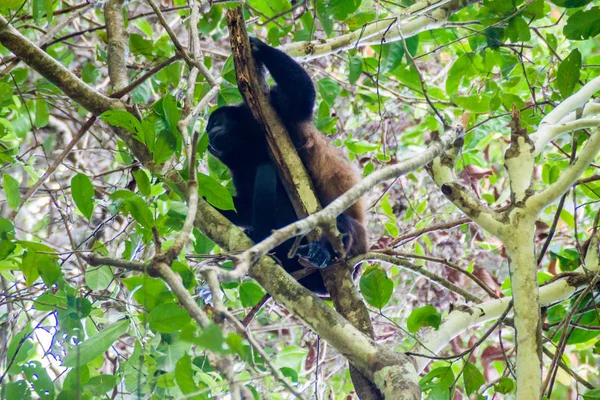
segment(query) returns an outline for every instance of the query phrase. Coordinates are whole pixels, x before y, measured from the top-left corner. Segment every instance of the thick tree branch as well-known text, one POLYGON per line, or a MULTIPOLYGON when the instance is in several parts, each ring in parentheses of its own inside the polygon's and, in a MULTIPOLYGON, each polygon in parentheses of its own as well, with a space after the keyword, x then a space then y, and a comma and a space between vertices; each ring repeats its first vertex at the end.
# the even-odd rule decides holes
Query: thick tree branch
POLYGON ((583 149, 578 154, 574 162, 562 172, 559 178, 553 183, 541 191, 532 195, 526 202, 527 206, 535 213, 539 212, 548 205, 554 202, 568 190, 577 180, 594 159, 600 150, 600 131, 596 130, 587 141, 583 149))
MULTIPOLYGON (((500 299, 492 300, 470 307, 457 308, 450 313, 439 329, 430 331, 421 338, 411 353, 423 354, 427 357, 417 357, 417 369, 420 374, 431 360, 430 356, 436 357, 442 349, 448 345, 452 339, 471 328, 496 319, 504 312, 513 297, 505 297, 500 299)), ((593 278, 584 273, 583 269, 578 269, 575 275, 571 274, 567 277, 559 279, 539 288, 540 304, 545 307, 568 299, 581 289, 587 286, 593 278)))
MULTIPOLYGON (((395 354, 386 348, 378 346, 373 340, 352 325, 324 302, 301 285, 270 257, 264 257, 249 270, 251 276, 280 304, 306 323, 309 327, 340 352, 365 376, 372 381, 377 378, 381 380, 399 373, 396 384, 406 383, 405 395, 414 397, 406 397, 417 399, 419 391, 417 383, 417 377, 412 371, 411 361, 400 354, 395 354)), ((221 247, 231 252, 238 252, 249 248, 254 244, 239 228, 232 224, 221 214, 202 199, 200 199, 195 225, 199 229, 221 247)))
MULTIPOLYGON (((123 109, 127 106, 119 100, 110 98, 98 92, 86 84, 65 67, 18 32, 15 28, 8 24, 6 19, 0 14, 0 43, 12 52, 41 75, 60 89, 71 99, 89 111, 96 116, 111 109, 123 109)), ((151 171, 157 171, 147 147, 138 141, 128 132, 120 128, 114 128, 115 133, 126 143, 137 159, 151 171)))
POLYGON ((107 46, 108 59, 107 63, 110 77, 113 88, 116 91, 120 90, 127 86, 128 80, 126 65, 127 57, 127 50, 129 41, 129 37, 125 26, 125 22, 123 16, 123 10, 124 0, 109 0, 104 7, 104 13, 107 30, 108 48, 107 46))
POLYGON ((555 130, 557 125, 575 120, 576 116, 574 112, 577 108, 584 106, 594 94, 600 91, 600 76, 589 82, 578 91, 563 101, 548 114, 541 121, 537 131, 530 136, 535 144, 535 156, 542 152, 547 143, 554 139, 560 133, 555 130))
POLYGON ((0 16, 0 43, 49 81, 58 87, 70 98, 91 112, 95 115, 99 115, 104 111, 115 108, 125 108, 118 100, 111 99, 96 91, 85 83, 57 61, 38 47, 14 28, 1 14, 0 16))
POLYGON ((466 214, 475 223, 492 234, 497 236, 503 227, 500 214, 490 209, 484 205, 470 193, 468 189, 455 180, 454 170, 453 170, 455 159, 462 145, 461 141, 456 141, 453 147, 434 159, 428 167, 428 171, 431 176, 444 195, 466 214))

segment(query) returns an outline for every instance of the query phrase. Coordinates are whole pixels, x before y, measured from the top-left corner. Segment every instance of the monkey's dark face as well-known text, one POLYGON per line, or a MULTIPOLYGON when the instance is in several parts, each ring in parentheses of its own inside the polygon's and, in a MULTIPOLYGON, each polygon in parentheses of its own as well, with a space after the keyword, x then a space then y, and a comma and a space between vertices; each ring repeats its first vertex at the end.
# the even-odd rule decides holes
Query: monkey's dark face
POLYGON ((209 136, 209 152, 227 165, 247 158, 248 154, 255 158, 260 151, 264 151, 265 141, 258 125, 247 107, 239 106, 225 106, 216 110, 210 115, 206 130, 209 136))
POLYGON ((234 146, 233 139, 231 132, 236 131, 236 120, 227 115, 231 115, 236 107, 223 107, 216 110, 210 115, 206 130, 209 136, 209 150, 217 159, 223 153, 227 152, 234 146))

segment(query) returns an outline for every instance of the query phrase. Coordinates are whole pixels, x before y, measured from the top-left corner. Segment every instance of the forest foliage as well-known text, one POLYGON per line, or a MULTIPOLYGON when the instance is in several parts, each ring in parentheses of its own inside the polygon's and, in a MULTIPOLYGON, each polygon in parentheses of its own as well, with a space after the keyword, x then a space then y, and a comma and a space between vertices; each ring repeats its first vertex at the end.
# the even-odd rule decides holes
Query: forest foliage
MULTIPOLYGON (((229 393, 228 379, 209 360, 208 353, 230 359, 234 376, 258 398, 294 398, 283 381, 307 397, 346 399, 355 395, 344 357, 273 299, 262 305, 266 291, 252 278, 219 285, 226 309, 240 321, 260 302, 247 328, 265 351, 260 355, 241 330, 218 320, 201 329, 165 279, 109 265, 93 266, 84 258, 91 253, 143 264, 177 241, 189 212, 186 194, 170 177, 173 172, 184 182, 190 178, 190 162, 197 162, 198 195, 217 210, 232 210, 234 191, 227 168, 209 154, 205 126, 211 110, 240 101, 225 14, 239 2, 214 0, 209 7, 200 7, 198 26, 203 65, 213 77, 199 73, 190 90, 190 68, 148 1, 69 3, 59 0, 0 0, 0 14, 9 24, 91 88, 115 101, 124 98, 128 108, 92 109, 6 48, 0 23, 0 263, 3 295, 0 299, 0 379, 2 398, 83 399, 108 398, 219 398, 229 393), (112 42, 107 35, 106 6, 121 3, 125 35, 126 83, 117 87, 108 70, 112 42), (199 136, 191 158, 188 135, 180 125, 198 103, 203 104, 188 127, 199 136), (135 146, 143 148, 149 158, 135 157, 135 146)), ((500 210, 512 199, 503 155, 511 143, 511 124, 517 109, 521 127, 533 134, 547 114, 600 73, 600 7, 591 0, 502 0, 429 2, 358 0, 250 0, 243 2, 249 33, 295 56, 313 77, 317 93, 314 125, 346 153, 363 177, 417 155, 448 127, 460 123, 466 131, 455 169, 460 180, 484 205, 500 210), (370 27, 383 22, 388 28, 362 39, 370 27)), ((369 309, 377 342, 398 352, 408 351, 418 343, 418 334, 437 330, 453 308, 512 294, 507 255, 503 243, 473 223, 444 196, 425 170, 417 170, 372 188, 366 196, 369 207, 369 237, 373 250, 387 250, 465 291, 470 298, 407 268, 383 261, 364 263, 356 285, 369 309)), ((512 322, 505 320, 486 338, 487 328, 472 328, 452 340, 445 354, 465 354, 457 359, 435 359, 420 377, 419 386, 430 399, 515 398, 515 337, 512 322)), ((544 365, 557 372, 546 394, 557 399, 600 399, 600 323, 597 286, 583 300, 568 299, 543 309, 543 332, 548 350, 565 354, 560 361, 544 357, 544 365)), ((593 162, 560 201, 543 209, 536 220, 535 244, 539 262, 539 285, 581 267, 598 224, 600 193, 599 164, 593 162)), ((200 308, 212 317, 213 300, 201 269, 208 264, 231 270, 235 261, 205 233, 194 226, 189 243, 170 265, 200 308)), ((555 138, 535 160, 533 190, 554 184, 574 161, 599 124, 555 138)), ((185 48, 189 46, 190 1, 170 0, 159 3, 162 14, 185 48)))

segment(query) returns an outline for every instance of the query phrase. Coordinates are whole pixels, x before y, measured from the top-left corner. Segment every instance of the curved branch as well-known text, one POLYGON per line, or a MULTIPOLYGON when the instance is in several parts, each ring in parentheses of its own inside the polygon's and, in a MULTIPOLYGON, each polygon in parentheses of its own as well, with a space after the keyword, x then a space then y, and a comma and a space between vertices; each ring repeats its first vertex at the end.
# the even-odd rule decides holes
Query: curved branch
MULTIPOLYGON (((427 357, 417 357, 417 372, 422 372, 431 360, 430 356, 437 356, 440 351, 449 344, 452 339, 470 328, 498 318, 502 315, 512 300, 512 297, 505 297, 501 299, 492 300, 472 307, 464 307, 458 308, 451 312, 438 330, 433 330, 425 334, 411 353, 418 353, 423 354, 427 357)), ((579 275, 570 275, 541 287, 539 291, 540 305, 548 306, 568 299, 580 289, 586 286, 592 278, 579 269, 579 275)))
POLYGON ((577 180, 593 160, 600 150, 600 131, 596 130, 588 140, 584 147, 579 153, 573 163, 561 173, 560 177, 553 183, 541 191, 531 196, 526 202, 526 206, 536 213, 553 202, 566 192, 577 180))

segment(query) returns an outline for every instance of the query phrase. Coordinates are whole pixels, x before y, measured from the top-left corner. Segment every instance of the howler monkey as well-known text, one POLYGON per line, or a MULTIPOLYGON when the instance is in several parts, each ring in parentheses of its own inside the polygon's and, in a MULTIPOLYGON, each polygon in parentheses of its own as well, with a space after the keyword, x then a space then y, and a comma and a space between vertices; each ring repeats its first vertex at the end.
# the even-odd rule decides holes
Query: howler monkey
MULTIPOLYGON (((234 224, 247 228, 250 236, 254 241, 261 241, 273 231, 296 221, 297 216, 280 179, 275 164, 271 161, 265 136, 246 103, 237 105, 220 107, 210 115, 207 127, 209 138, 209 151, 229 168, 236 191, 234 202, 237 212, 230 211, 224 213, 234 224)), ((268 69, 277 84, 270 91, 270 101, 284 124, 314 184, 316 194, 323 205, 327 205, 357 182, 358 178, 352 166, 339 150, 332 145, 314 126, 311 120, 316 93, 312 82, 306 71, 289 56, 255 38, 251 38, 252 53, 257 62, 268 69)), ((348 257, 367 251, 367 238, 364 226, 366 217, 363 201, 359 201, 337 218, 337 226, 343 237, 343 241, 348 257)), ((318 268, 325 268, 333 257, 334 251, 324 238, 299 248, 298 252, 318 268)), ((289 260, 288 255, 294 240, 289 240, 273 250, 275 255, 289 273, 302 269, 297 256, 289 260)), ((320 273, 313 273, 299 281, 308 289, 321 294, 327 293, 320 273)))

